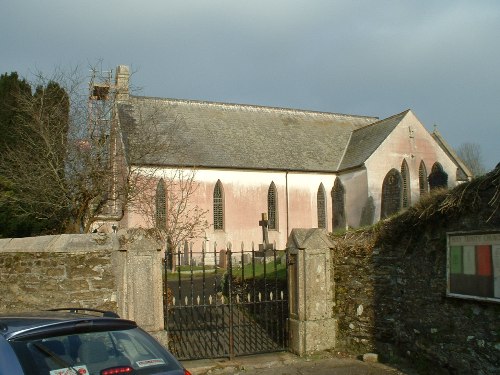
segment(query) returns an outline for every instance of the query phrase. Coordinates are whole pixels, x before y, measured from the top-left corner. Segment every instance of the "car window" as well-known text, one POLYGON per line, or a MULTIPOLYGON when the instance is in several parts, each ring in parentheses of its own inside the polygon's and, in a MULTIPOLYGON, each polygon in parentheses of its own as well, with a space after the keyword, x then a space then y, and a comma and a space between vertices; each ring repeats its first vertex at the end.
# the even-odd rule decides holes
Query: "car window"
POLYGON ((70 375, 74 374, 89 375, 100 375, 102 370, 119 367, 124 368, 129 367, 134 370, 134 374, 143 375, 173 370, 181 368, 177 361, 162 347, 146 333, 138 328, 125 330, 101 332, 93 332, 62 336, 32 339, 25 339, 11 342, 16 353, 26 374, 41 375, 70 375))

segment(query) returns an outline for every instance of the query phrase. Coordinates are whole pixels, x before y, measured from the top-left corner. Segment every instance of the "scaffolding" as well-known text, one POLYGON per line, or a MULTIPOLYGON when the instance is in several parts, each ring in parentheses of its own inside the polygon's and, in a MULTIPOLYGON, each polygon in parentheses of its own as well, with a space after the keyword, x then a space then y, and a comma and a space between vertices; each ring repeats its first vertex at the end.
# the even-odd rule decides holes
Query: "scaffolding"
POLYGON ((107 170, 106 174, 108 179, 109 187, 106 196, 107 201, 93 227, 102 230, 103 225, 115 228, 121 218, 122 212, 117 190, 117 185, 119 182, 116 158, 116 140, 111 137, 114 106, 116 95, 116 85, 113 80, 113 70, 104 71, 94 68, 90 70, 90 75, 88 91, 88 107, 87 126, 88 138, 94 160, 101 165, 102 170, 107 170))
POLYGON ((116 93, 116 88, 113 82, 113 70, 104 71, 93 68, 90 72, 89 90, 88 99, 88 131, 91 138, 100 137, 109 138, 110 124, 112 115, 113 105, 116 93))

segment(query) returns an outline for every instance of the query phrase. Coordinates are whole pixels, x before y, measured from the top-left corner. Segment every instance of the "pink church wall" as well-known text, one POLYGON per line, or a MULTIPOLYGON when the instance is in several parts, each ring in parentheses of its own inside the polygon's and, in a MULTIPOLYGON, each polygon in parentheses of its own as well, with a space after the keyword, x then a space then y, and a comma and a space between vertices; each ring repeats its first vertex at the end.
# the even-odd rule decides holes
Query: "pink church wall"
MULTIPOLYGON (((277 191, 278 221, 277 230, 269 230, 269 240, 276 243, 278 249, 285 249, 289 232, 294 228, 304 228, 317 227, 318 223, 317 212, 317 193, 319 185, 323 183, 326 193, 328 230, 331 230, 332 212, 331 192, 336 175, 322 174, 250 171, 214 170, 197 170, 196 175, 196 180, 199 185, 197 190, 190 203, 196 205, 207 211, 206 217, 211 225, 206 230, 206 235, 211 251, 216 243, 218 250, 231 241, 234 249, 240 251, 242 241, 246 249, 251 249, 252 241, 258 250, 258 244, 262 242, 262 229, 259 225, 262 213, 267 213, 267 197, 270 184, 274 181, 277 191), (218 179, 222 183, 224 195, 224 230, 213 230, 213 191, 218 179)), ((137 213, 129 210, 120 226, 130 227, 147 226, 146 221, 137 213)), ((193 239, 194 247, 201 247, 204 238, 193 239)), ((348 194, 350 201, 357 201, 353 194, 348 194)), ((352 185, 347 177, 348 186, 352 185)), ((360 184, 353 179, 354 185, 360 184)))
MULTIPOLYGON (((320 184, 324 184, 327 210, 327 230, 332 231, 332 189, 337 176, 333 174, 301 173, 293 172, 214 169, 201 169, 196 172, 196 180, 199 186, 190 203, 196 205, 207 211, 206 218, 210 224, 205 233, 211 251, 217 243, 217 248, 221 249, 231 242, 235 251, 239 251, 243 242, 245 249, 251 249, 253 241, 256 249, 262 241, 262 229, 259 225, 262 213, 267 213, 267 197, 270 184, 274 182, 277 190, 278 224, 277 230, 269 230, 269 240, 276 243, 278 249, 285 249, 289 232, 294 228, 309 228, 318 226, 317 207, 317 194, 320 184), (214 187, 219 179, 222 183, 224 195, 224 230, 213 230, 213 197, 214 187)), ((382 183, 390 169, 394 168, 400 171, 403 158, 407 161, 410 174, 411 204, 415 203, 419 198, 419 167, 421 159, 425 162, 428 175, 435 161, 441 163, 449 178, 449 186, 455 186, 456 167, 414 115, 410 111, 403 120, 366 162, 364 167, 338 175, 345 189, 345 216, 349 227, 359 227, 363 209, 367 202, 368 197, 372 196, 375 204, 374 222, 379 220, 382 183)), ((147 226, 146 221, 137 214, 129 210, 120 225, 128 227, 147 226)), ((193 239, 195 249, 201 248, 204 238, 193 239)))
POLYGON ((401 171, 402 160, 406 160, 409 168, 410 180, 411 205, 418 201, 420 197, 419 184, 419 169, 420 163, 423 159, 427 169, 427 174, 429 174, 434 163, 439 162, 448 176, 448 186, 452 187, 456 185, 456 166, 439 146, 413 113, 409 112, 396 128, 365 163, 368 179, 368 194, 373 196, 376 207, 375 218, 376 220, 380 219, 380 209, 382 185, 384 178, 391 168, 401 171))
MULTIPOLYGON (((345 202, 346 212, 346 218, 348 226, 356 228, 359 227, 362 211, 366 204, 368 196, 367 181, 367 176, 366 169, 362 168, 339 176, 346 190, 345 202)), ((330 199, 331 201, 331 194, 330 199)))

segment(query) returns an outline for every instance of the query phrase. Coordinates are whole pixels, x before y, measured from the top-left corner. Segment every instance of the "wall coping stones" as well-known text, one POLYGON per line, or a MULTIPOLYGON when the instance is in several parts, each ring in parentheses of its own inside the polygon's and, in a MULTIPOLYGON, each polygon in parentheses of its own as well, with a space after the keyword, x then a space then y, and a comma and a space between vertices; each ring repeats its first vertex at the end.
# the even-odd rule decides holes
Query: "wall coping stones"
POLYGON ((333 249, 333 245, 331 241, 328 236, 328 232, 324 229, 312 228, 307 229, 305 228, 294 228, 291 233, 289 238, 287 242, 287 249, 300 249, 302 250, 308 248, 315 249, 319 249, 324 248, 333 249))
POLYGON ((89 252, 107 250, 118 250, 119 246, 118 237, 113 234, 108 234, 96 233, 94 234, 71 234, 51 235, 35 237, 0 239, 0 252, 7 253, 52 252, 89 252))

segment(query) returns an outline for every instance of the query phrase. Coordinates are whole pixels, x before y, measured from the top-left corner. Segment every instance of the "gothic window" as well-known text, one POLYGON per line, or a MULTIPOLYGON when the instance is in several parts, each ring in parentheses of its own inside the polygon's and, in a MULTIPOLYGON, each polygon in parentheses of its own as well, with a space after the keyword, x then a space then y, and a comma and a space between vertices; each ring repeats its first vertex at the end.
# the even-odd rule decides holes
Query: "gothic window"
POLYGON ((278 228, 277 215, 277 191, 274 182, 272 182, 269 188, 268 193, 267 201, 268 205, 268 229, 273 230, 277 230, 278 228))
POLYGON ((157 185, 155 199, 156 199, 155 222, 157 228, 166 229, 166 197, 164 180, 160 179, 157 185))
POLYGON ((213 224, 215 230, 224 230, 224 197, 222 184, 220 180, 218 180, 215 186, 213 194, 213 224))
POLYGON ((381 212, 381 219, 387 218, 391 215, 397 213, 401 209, 402 205, 402 180, 401 173, 397 170, 393 168, 386 175, 383 182, 382 189, 381 212))
POLYGON ((402 187, 403 190, 402 205, 403 208, 408 208, 411 204, 410 180, 409 169, 406 160, 403 160, 401 167, 402 187))
POLYGON ((432 191, 432 189, 441 188, 446 188, 448 184, 448 176, 446 172, 444 172, 442 165, 437 162, 433 164, 430 175, 428 177, 429 186, 432 191))
POLYGON ((420 196, 422 196, 429 192, 429 186, 427 176, 427 170, 424 161, 422 160, 419 167, 419 184, 420 196))
POLYGON ((337 177, 334 182, 334 186, 331 193, 332 199, 332 226, 333 230, 338 229, 345 229, 346 225, 345 210, 345 190, 341 180, 337 177))
POLYGON ((317 196, 317 210, 318 224, 318 228, 322 228, 327 229, 327 220, 326 216, 327 211, 326 200, 326 195, 324 187, 322 183, 321 183, 318 189, 317 196))

